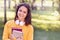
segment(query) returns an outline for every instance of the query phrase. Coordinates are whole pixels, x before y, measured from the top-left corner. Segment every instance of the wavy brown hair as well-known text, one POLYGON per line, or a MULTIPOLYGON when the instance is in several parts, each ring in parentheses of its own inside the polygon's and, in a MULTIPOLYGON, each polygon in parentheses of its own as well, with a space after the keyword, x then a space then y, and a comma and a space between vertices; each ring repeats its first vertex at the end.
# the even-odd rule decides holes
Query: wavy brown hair
POLYGON ((20 7, 22 6, 26 7, 28 11, 27 10, 27 15, 25 19, 25 25, 27 25, 31 24, 31 14, 30 5, 26 3, 21 3, 23 4, 19 4, 16 9, 16 13, 14 21, 15 19, 15 22, 17 17, 18 19, 18 15, 17 14, 20 7))

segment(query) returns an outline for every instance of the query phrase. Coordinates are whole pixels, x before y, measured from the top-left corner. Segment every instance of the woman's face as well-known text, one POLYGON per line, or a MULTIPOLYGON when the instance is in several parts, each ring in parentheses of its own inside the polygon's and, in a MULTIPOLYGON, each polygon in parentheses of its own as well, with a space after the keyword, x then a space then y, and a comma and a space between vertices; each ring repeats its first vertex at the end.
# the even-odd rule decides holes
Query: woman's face
POLYGON ((27 11, 28 11, 26 7, 22 6, 21 6, 18 11, 17 16, 18 14, 18 18, 20 21, 24 21, 27 15, 27 11))

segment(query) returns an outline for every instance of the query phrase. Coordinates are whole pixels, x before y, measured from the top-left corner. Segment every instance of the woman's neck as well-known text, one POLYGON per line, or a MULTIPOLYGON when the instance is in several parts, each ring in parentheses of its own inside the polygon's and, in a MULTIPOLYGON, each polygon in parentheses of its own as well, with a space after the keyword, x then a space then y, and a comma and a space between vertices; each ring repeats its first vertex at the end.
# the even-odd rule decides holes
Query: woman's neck
POLYGON ((24 19, 18 19, 19 21, 23 21, 24 23, 24 19))

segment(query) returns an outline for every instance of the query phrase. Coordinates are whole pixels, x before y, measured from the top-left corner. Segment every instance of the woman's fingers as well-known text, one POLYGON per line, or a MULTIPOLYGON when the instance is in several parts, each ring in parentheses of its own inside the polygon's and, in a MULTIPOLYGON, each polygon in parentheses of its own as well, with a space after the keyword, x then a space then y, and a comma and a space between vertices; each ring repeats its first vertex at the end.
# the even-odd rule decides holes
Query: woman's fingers
POLYGON ((15 38, 13 34, 10 35, 10 40, 14 40, 15 38))

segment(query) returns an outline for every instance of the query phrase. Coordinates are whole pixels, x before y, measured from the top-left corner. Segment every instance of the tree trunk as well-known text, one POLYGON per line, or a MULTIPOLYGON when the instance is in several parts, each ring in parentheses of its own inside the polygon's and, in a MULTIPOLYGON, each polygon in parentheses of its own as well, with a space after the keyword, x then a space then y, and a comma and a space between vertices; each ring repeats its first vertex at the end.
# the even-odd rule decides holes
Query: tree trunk
POLYGON ((23 3, 26 1, 22 0, 22 4, 23 3))
POLYGON ((33 0, 31 4, 32 11, 33 10, 36 8, 32 5, 35 3, 35 0, 33 0))
POLYGON ((60 0, 59 1, 58 5, 59 5, 57 9, 60 15, 60 0))
POLYGON ((7 20, 6 15, 6 0, 4 0, 4 24, 5 24, 7 20))
POLYGON ((9 5, 8 3, 9 6, 8 7, 10 10, 10 6, 11 0, 8 0, 9 5))
POLYGON ((59 1, 59 9, 58 7, 59 11, 59 15, 60 13, 60 0, 59 1))
POLYGON ((52 9, 54 12, 54 0, 52 0, 52 9))
POLYGON ((45 0, 41 0, 41 10, 43 10, 43 1, 45 0))

